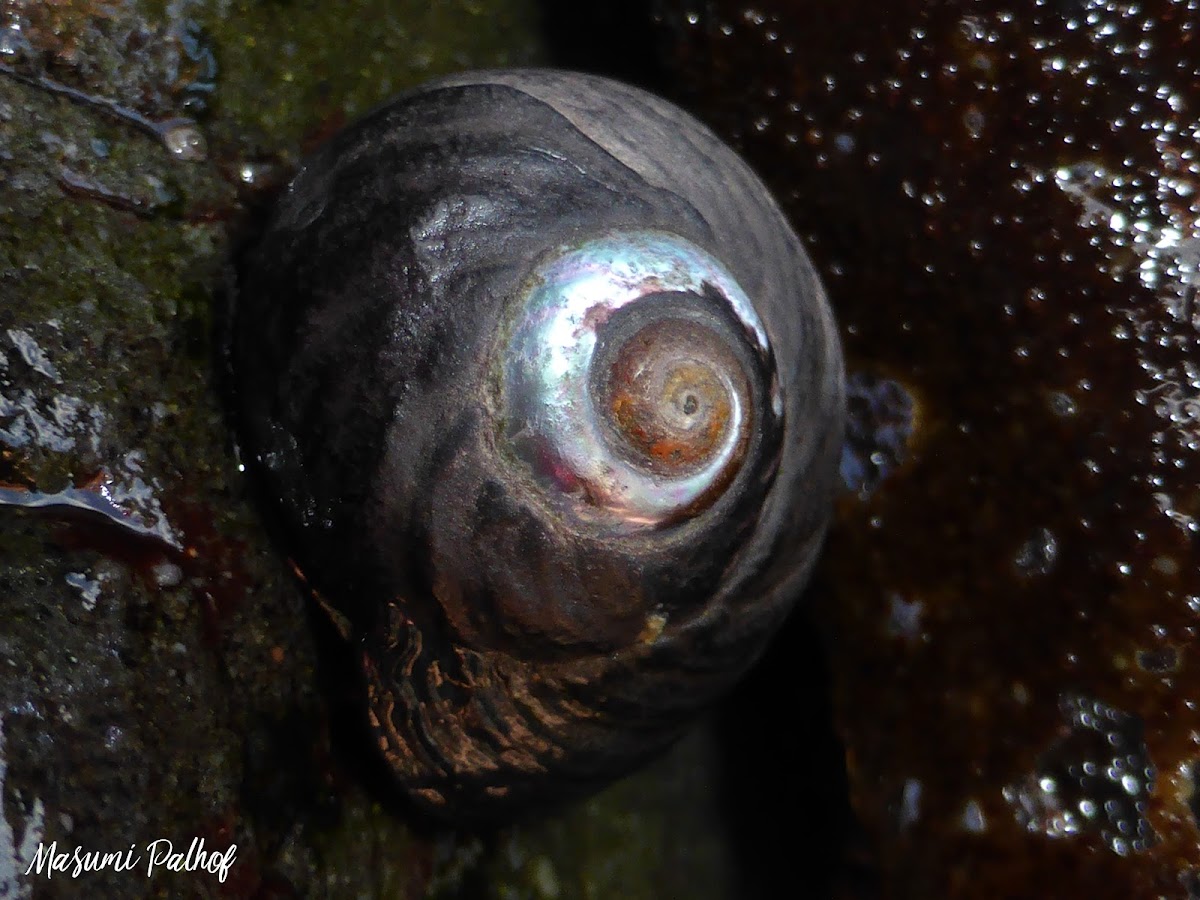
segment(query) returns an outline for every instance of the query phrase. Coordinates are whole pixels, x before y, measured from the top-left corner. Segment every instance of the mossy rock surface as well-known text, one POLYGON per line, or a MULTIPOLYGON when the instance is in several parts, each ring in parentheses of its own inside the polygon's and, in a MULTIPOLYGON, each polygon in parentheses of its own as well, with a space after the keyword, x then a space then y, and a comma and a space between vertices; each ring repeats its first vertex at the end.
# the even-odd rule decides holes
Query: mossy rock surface
POLYGON ((545 60, 536 11, 524 0, 456 2, 21 2, 0 3, 0 761, 0 897, 712 897, 728 895, 728 861, 710 791, 712 740, 702 731, 634 781, 538 821, 484 835, 444 832, 414 823, 361 749, 353 695, 339 677, 339 648, 268 534, 238 461, 222 404, 216 338, 232 250, 310 147, 390 95, 434 75, 465 68, 536 64, 545 60), (200 837, 208 850, 238 847, 226 880, 204 872, 147 871, 149 842, 167 838, 181 851, 200 837), (135 871, 27 873, 38 847, 135 854, 141 862, 135 871))

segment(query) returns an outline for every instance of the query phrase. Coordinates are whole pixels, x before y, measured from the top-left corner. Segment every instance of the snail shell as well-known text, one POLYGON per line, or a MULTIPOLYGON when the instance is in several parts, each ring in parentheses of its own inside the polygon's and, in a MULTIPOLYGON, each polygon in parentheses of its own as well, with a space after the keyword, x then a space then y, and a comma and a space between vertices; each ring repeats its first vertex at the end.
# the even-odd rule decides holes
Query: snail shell
POLYGON ((240 272, 230 351, 242 447, 278 504, 293 558, 357 645, 367 688, 368 721, 398 782, 423 806, 447 817, 477 819, 594 786, 662 748, 749 666, 798 596, 825 531, 842 434, 843 372, 837 335, 823 292, 802 247, 761 182, 736 155, 689 115, 644 91, 592 76, 533 70, 481 72, 443 79, 407 93, 336 136, 302 167, 240 272))

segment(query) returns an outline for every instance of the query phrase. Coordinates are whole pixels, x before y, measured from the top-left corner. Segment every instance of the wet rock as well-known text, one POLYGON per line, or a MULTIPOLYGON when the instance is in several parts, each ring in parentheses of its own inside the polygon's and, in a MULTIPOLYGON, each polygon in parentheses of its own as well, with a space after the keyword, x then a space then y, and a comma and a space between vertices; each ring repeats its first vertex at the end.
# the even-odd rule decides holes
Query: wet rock
POLYGON ((660 3, 656 6, 677 94, 741 146, 775 189, 815 253, 841 322, 851 367, 863 378, 894 380, 913 400, 908 454, 864 492, 862 475, 843 502, 825 565, 826 596, 816 609, 829 640, 838 720, 845 739, 854 805, 869 836, 877 877, 894 897, 1173 896, 1194 890, 1200 844, 1183 783, 1196 755, 1200 682, 1194 660, 1200 575, 1195 562, 1200 480, 1200 318, 1196 304, 1200 168, 1196 153, 1200 76, 1194 46, 1200 15, 1195 2, 847 3, 660 3), (1084 696, 1118 732, 1141 773, 1111 815, 1090 819, 1078 804, 1114 800, 1122 782, 1080 768, 1115 764, 1095 747, 1102 733, 1077 723, 1084 696), (1055 774, 1055 790, 1010 803, 1005 790, 1075 766, 1081 773, 1070 788, 1055 774))
POLYGON ((456 896, 469 889, 504 897, 525 877, 497 862, 500 847, 537 863, 539 884, 578 885, 594 867, 629 887, 628 896, 649 896, 658 863, 626 854, 621 821, 671 823, 673 815, 712 828, 699 788, 712 773, 691 743, 668 766, 697 774, 663 795, 628 788, 595 799, 558 825, 496 837, 431 833, 394 800, 373 764, 340 648, 265 529, 232 445, 220 398, 216 349, 220 292, 233 248, 307 147, 389 95, 433 74, 471 66, 521 64, 540 58, 535 16, 526 3, 178 3, 3 0, 0 4, 0 897, 129 897, 456 896), (168 838, 180 852, 200 837, 209 849, 238 848, 225 882, 208 873, 161 871, 146 878, 146 844, 168 838), (137 851, 137 872, 25 874, 40 848, 55 841, 60 851, 137 851), (610 836, 601 847, 580 838, 599 821, 610 836))

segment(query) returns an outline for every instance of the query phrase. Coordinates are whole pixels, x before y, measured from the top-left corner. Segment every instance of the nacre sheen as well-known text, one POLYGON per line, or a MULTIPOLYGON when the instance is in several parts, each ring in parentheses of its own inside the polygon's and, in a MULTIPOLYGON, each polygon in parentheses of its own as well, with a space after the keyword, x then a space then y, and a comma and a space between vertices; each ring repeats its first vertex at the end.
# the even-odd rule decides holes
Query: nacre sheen
MULTIPOLYGON (((535 268, 510 339, 498 357, 504 364, 504 393, 500 400, 507 438, 575 516, 627 529, 660 524, 694 507, 734 463, 754 420, 731 380, 746 373, 708 369, 710 386, 727 405, 716 447, 696 448, 692 466, 678 466, 669 474, 643 453, 620 453, 621 440, 611 441, 604 430, 634 430, 596 407, 609 390, 592 382, 610 375, 612 366, 595 365, 598 336, 618 311, 649 303, 654 308, 638 316, 692 323, 699 339, 713 327, 723 327, 725 340, 747 342, 745 366, 755 362, 774 375, 766 333, 751 303, 727 269, 709 253, 675 235, 643 231, 607 234, 577 248, 558 251, 548 264, 535 268), (719 311, 709 310, 706 291, 719 296, 719 311)), ((694 340, 677 348, 677 361, 704 368, 700 342, 694 340)), ((783 412, 777 382, 762 414, 777 417, 783 412)), ((641 352, 624 369, 644 369, 648 361, 641 352)), ((634 443, 645 452, 647 440, 634 443)), ((693 403, 705 392, 694 390, 693 403)), ((663 430, 661 409, 657 424, 663 430)))
POLYGON ((244 450, 280 517, 288 551, 358 652, 373 732, 399 783, 426 809, 457 819, 490 817, 595 786, 665 746, 754 660, 803 587, 826 527, 842 433, 843 375, 836 329, 803 247, 754 173, 704 127, 665 101, 613 81, 552 71, 493 71, 446 78, 409 92, 334 137, 304 165, 241 267, 229 345, 235 408, 244 450))

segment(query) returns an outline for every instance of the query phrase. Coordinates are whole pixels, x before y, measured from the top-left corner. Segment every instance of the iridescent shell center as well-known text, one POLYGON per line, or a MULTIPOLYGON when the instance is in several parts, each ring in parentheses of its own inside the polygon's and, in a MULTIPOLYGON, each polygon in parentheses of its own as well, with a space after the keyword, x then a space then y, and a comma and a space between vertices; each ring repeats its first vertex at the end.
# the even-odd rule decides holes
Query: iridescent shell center
MULTIPOLYGON (((750 391, 736 357, 725 348, 720 336, 695 322, 668 319, 647 325, 622 345, 604 382, 606 406, 613 429, 631 453, 633 460, 661 476, 674 477, 698 471, 722 453, 727 443, 738 440, 750 391)), ((731 464, 740 461, 725 453, 731 464)))
MULTIPOLYGON (((502 390, 499 413, 501 442, 551 502, 580 519, 629 530, 678 522, 710 506, 741 467, 754 423, 753 368, 758 360, 771 360, 765 330, 750 301, 726 267, 704 249, 678 236, 660 232, 641 231, 610 234, 547 256, 527 280, 499 355, 502 390)), ((781 409, 780 396, 763 397, 773 415, 781 409)))

